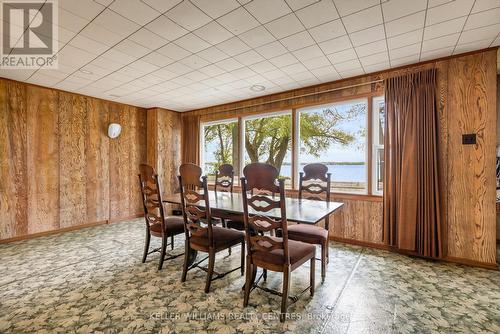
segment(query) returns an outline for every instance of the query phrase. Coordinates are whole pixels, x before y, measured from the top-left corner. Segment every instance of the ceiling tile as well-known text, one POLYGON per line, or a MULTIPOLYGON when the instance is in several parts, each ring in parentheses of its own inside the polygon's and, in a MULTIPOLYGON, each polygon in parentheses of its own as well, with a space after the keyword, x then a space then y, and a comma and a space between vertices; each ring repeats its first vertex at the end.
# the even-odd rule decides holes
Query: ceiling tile
POLYGON ((369 8, 344 17, 342 19, 346 29, 349 33, 361 30, 378 25, 383 23, 382 17, 381 6, 375 6, 370 8, 369 8))
POLYGON ((443 48, 430 51, 426 52, 422 52, 420 59, 420 61, 424 61, 438 58, 445 57, 452 55, 454 48, 455 47, 445 47, 447 48, 443 48))
POLYGON ((70 41, 70 45, 74 46, 83 50, 86 50, 95 55, 99 55, 109 49, 109 46, 106 45, 95 41, 95 40, 88 38, 81 34, 79 34, 70 41))
POLYGON ((168 40, 142 27, 141 29, 127 38, 131 40, 138 44, 151 50, 157 49, 167 44, 168 40))
POLYGON ((185 58, 179 61, 183 64, 190 67, 191 69, 195 70, 199 69, 208 65, 211 63, 197 55, 192 55, 190 56, 185 58))
POLYGON ((240 39, 250 46, 254 48, 264 45, 273 41, 275 41, 275 39, 263 26, 259 26, 240 35, 239 36, 240 39))
POLYGON ((279 68, 299 62, 298 61, 292 54, 288 53, 287 53, 286 54, 273 58, 269 60, 272 64, 279 68))
POLYGON ((331 64, 329 60, 324 56, 318 56, 320 57, 313 58, 306 60, 301 60, 302 63, 310 70, 322 67, 327 66, 331 64))
POLYGON ((245 7, 259 22, 263 24, 285 15, 291 12, 290 8, 287 5, 284 0, 275 0, 271 1, 267 0, 254 0, 245 5, 245 7))
POLYGON ((220 50, 216 47, 211 47, 197 53, 197 55, 206 60, 210 62, 215 62, 228 58, 229 56, 220 50))
POLYGON ((278 39, 280 39, 304 30, 302 23, 298 20, 295 14, 290 14, 271 22, 266 24, 267 29, 278 39))
POLYGON ((426 25, 432 25, 437 23, 464 16, 468 15, 472 7, 474 0, 454 0, 456 1, 446 3, 432 8, 429 8, 427 12, 426 25))
POLYGON ((359 57, 363 57, 367 56, 371 54, 379 53, 385 51, 387 51, 387 47, 386 40, 382 40, 375 42, 366 44, 355 48, 357 53, 359 57))
POLYGON ((193 53, 195 53, 207 48, 211 45, 210 44, 201 39, 192 33, 187 34, 175 41, 175 44, 193 53))
POLYGON ((101 43, 111 47, 121 41, 123 37, 102 27, 95 24, 91 23, 83 29, 80 34, 93 40, 97 40, 101 43))
POLYGON ((184 28, 191 31, 196 29, 206 24, 211 21, 210 17, 204 13, 190 2, 188 1, 184 1, 182 2, 166 12, 165 15, 173 21, 184 28))
POLYGON ((462 17, 455 19, 451 20, 425 27, 424 32, 424 40, 432 39, 435 38, 451 34, 460 32, 465 24, 466 17, 462 17))
POLYGON ((390 63, 387 61, 383 61, 385 62, 369 65, 363 65, 363 67, 365 71, 365 73, 372 73, 388 69, 390 68, 390 63))
POLYGON ((246 66, 265 60, 262 56, 253 50, 251 50, 234 57, 237 61, 246 66))
POLYGON ((230 56, 233 56, 244 52, 250 50, 250 48, 237 37, 234 37, 217 45, 218 48, 222 51, 230 56))
POLYGON ((181 75, 185 74, 192 71, 192 70, 190 67, 179 62, 174 62, 176 63, 173 63, 164 67, 164 69, 168 71, 176 74, 180 76, 181 75))
POLYGON ((381 63, 384 62, 389 62, 389 59, 387 51, 385 52, 378 53, 363 57, 360 57, 360 61, 363 67, 381 63))
POLYGON ((284 54, 288 52, 287 50, 280 42, 276 41, 257 48, 256 49, 261 55, 267 59, 268 59, 284 54))
POLYGON ((138 58, 142 57, 151 52, 152 51, 130 40, 126 39, 116 45, 113 49, 124 53, 125 54, 137 59, 138 58))
POLYGON ((140 0, 156 10, 161 13, 163 13, 172 8, 178 4, 182 2, 182 0, 140 0))
POLYGON ((476 41, 469 43, 458 44, 455 48, 453 54, 458 54, 468 52, 475 50, 482 49, 490 47, 491 44, 493 39, 486 39, 484 40, 476 41))
POLYGON ((259 22, 253 17, 243 8, 241 7, 217 19, 217 23, 218 22, 231 32, 236 35, 243 33, 258 26, 259 22))
POLYGON ((386 37, 383 25, 379 25, 374 27, 363 30, 353 33, 349 35, 352 42, 354 46, 358 46, 372 42, 384 39, 386 37))
POLYGON ((281 67, 281 70, 285 73, 291 76, 291 75, 302 72, 307 71, 307 68, 303 65, 300 63, 296 63, 287 66, 281 67))
POLYGON ((256 73, 252 70, 250 68, 245 67, 237 69, 231 72, 236 77, 240 79, 245 79, 254 76, 256 73))
POLYGON ((406 16, 390 22, 386 22, 385 26, 387 37, 390 37, 415 30, 420 29, 424 27, 425 17, 425 12, 421 12, 406 16))
POLYGON ((110 10, 108 8, 93 20, 92 24, 98 25, 123 37, 126 37, 139 29, 140 27, 139 25, 110 10))
POLYGON ((325 54, 333 53, 347 49, 352 48, 352 46, 351 42, 347 36, 343 36, 333 39, 332 39, 318 44, 325 54))
POLYGON ((140 59, 142 60, 157 66, 159 67, 163 67, 174 62, 174 60, 161 54, 157 52, 153 52, 140 59))
POLYGON ((306 7, 296 12, 296 14, 306 28, 310 28, 333 20, 339 18, 336 8, 331 0, 321 0, 321 1, 306 7))
POLYGON ((276 68, 273 64, 266 60, 249 66, 250 68, 258 73, 264 73, 270 71, 277 69, 276 68))
POLYGON ((419 62, 420 60, 420 54, 417 54, 397 59, 391 59, 391 63, 392 67, 401 66, 419 62))
POLYGON ((315 42, 311 37, 307 31, 304 31, 287 37, 280 40, 283 45, 290 51, 294 51, 311 45, 315 44, 315 42))
POLYGON ((59 2, 59 10, 63 9, 68 11, 72 13, 89 21, 95 18, 99 13, 105 9, 106 7, 94 1, 90 0, 64 0, 59 2))
POLYGON ((420 11, 425 11, 427 7, 427 1, 403 0, 398 1, 386 1, 382 3, 382 9, 384 17, 385 22, 391 21, 420 11))
POLYGON ((475 2, 471 13, 475 13, 486 10, 496 8, 500 6, 500 2, 499 4, 498 0, 476 0, 475 2))
POLYGON ((345 16, 362 10, 380 4, 380 0, 362 0, 358 1, 348 0, 334 0, 334 4, 335 3, 340 15, 345 16))
POLYGON ((243 64, 232 58, 228 58, 228 59, 223 60, 216 63, 215 65, 228 72, 235 70, 244 66, 243 64))
POLYGON ((342 36, 346 34, 344 27, 340 19, 338 19, 333 21, 320 25, 309 30, 309 31, 312 36, 318 43, 334 38, 342 36))
POLYGON ((295 56, 295 57, 301 61, 305 61, 311 59, 322 56, 323 54, 322 50, 316 45, 312 45, 292 52, 295 56))
POLYGON ((225 71, 215 65, 210 65, 200 69, 199 71, 211 77, 213 77, 224 73, 225 71))
POLYGON ((389 54, 391 59, 397 59, 420 54, 421 44, 422 43, 417 43, 412 45, 406 46, 400 48, 394 49, 389 50, 389 54))
POLYGON ((160 13, 144 3, 140 1, 120 0, 115 0, 108 8, 119 14, 140 25, 144 25, 149 22, 158 17, 160 13))
POLYGON ((192 0, 190 1, 214 19, 226 14, 235 9, 241 5, 235 0, 219 0, 215 1, 211 0, 192 0))
POLYGON ((171 43, 157 50, 157 52, 175 60, 178 60, 186 57, 191 54, 190 52, 184 49, 173 43, 171 43))
POLYGON ((171 20, 163 16, 161 16, 152 22, 145 26, 145 28, 166 39, 170 41, 174 40, 188 33, 188 31, 175 23, 171 20))
POLYGON ((215 21, 213 21, 193 32, 198 36, 211 44, 217 44, 226 40, 234 36, 231 33, 215 21))
POLYGON ((463 31, 458 42, 459 44, 463 44, 475 42, 475 41, 489 39, 491 43, 491 41, 497 37, 500 32, 500 24, 492 25, 480 28, 473 29, 471 30, 463 31))
POLYGON ((335 64, 334 66, 338 72, 340 72, 357 69, 361 67, 361 66, 360 62, 356 59, 355 60, 351 60, 341 63, 335 64))
POLYGON ((320 0, 286 0, 286 1, 291 8, 295 11, 317 2, 322 1, 320 0))
POLYGON ((454 47, 456 44, 458 40, 460 34, 456 33, 458 34, 454 34, 441 37, 429 40, 424 41, 422 45, 422 53, 431 51, 448 47, 454 47))
POLYGON ((355 59, 359 58, 358 57, 354 49, 349 49, 331 54, 327 56, 331 63, 334 64, 341 63, 350 60, 355 59))
POLYGON ((500 23, 500 7, 491 10, 470 15, 468 18, 464 28, 466 30, 485 26, 500 23))
POLYGON ((59 10, 58 25, 72 32, 77 33, 87 25, 90 21, 90 20, 85 19, 78 16, 72 13, 61 8, 59 8, 59 10))
POLYGON ((403 34, 387 39, 387 42, 389 49, 393 49, 417 43, 419 43, 422 41, 422 37, 423 31, 421 28, 420 30, 416 30, 408 33, 403 34))

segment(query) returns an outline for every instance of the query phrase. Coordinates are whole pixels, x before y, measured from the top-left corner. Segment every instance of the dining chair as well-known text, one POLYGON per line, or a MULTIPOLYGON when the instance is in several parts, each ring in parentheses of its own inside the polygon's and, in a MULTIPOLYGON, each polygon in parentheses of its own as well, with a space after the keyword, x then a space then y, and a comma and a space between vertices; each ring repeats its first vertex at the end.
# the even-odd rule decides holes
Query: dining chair
POLYGON ((315 256, 316 246, 298 241, 289 240, 288 235, 285 199, 285 188, 283 179, 278 180, 278 170, 272 165, 260 163, 253 163, 246 166, 243 171, 244 176, 241 180, 247 247, 247 255, 245 289, 243 307, 248 305, 250 292, 256 288, 282 296, 280 319, 281 323, 285 320, 289 298, 294 302, 298 301, 298 296, 294 297, 289 296, 291 273, 305 263, 310 260, 310 285, 299 294, 301 295, 309 289, 311 297, 314 295, 315 265, 315 256), (282 293, 258 285, 259 280, 263 277, 266 270, 283 273, 282 293), (275 230, 280 230, 281 238, 265 234, 275 230), (257 267, 263 268, 263 274, 256 280, 257 267), (272 196, 263 195, 264 192, 272 193, 272 196))
MULTIPOLYGON (((331 194, 331 173, 328 173, 328 167, 320 163, 315 163, 304 166, 304 172, 300 172, 299 177, 299 191, 298 195, 299 199, 323 200, 329 202, 331 194)), ((289 226, 288 230, 289 238, 295 240, 321 246, 321 270, 322 284, 326 276, 326 267, 329 260, 328 233, 329 235, 329 217, 326 216, 324 228, 315 225, 299 224, 289 226)))
POLYGON ((215 184, 214 189, 216 193, 218 191, 223 192, 233 192, 234 174, 234 167, 229 164, 221 164, 215 174, 215 184))
POLYGON ((206 176, 202 176, 202 171, 200 167, 194 164, 182 164, 179 169, 180 175, 178 176, 181 194, 181 203, 184 221, 185 241, 185 253, 183 269, 181 281, 185 282, 188 271, 196 267, 201 269, 207 272, 205 287, 205 292, 209 293, 211 281, 221 278, 234 271, 240 269, 242 276, 244 273, 245 249, 244 232, 213 225, 209 199, 209 195, 206 176), (214 271, 215 259, 216 253, 241 243, 241 266, 224 273, 218 273, 214 271), (206 258, 196 263, 190 265, 190 255, 193 250, 200 252, 209 253, 206 258), (208 269, 198 266, 208 258, 208 269))
MULTIPOLYGON (((139 164, 139 179, 146 225, 146 236, 142 263, 145 263, 148 255, 154 252, 160 252, 160 257, 158 270, 161 270, 165 259, 167 246, 170 245, 173 251, 174 245, 174 236, 184 232, 184 222, 182 217, 170 216, 166 216, 163 205, 159 178, 153 167, 146 164, 139 164), (158 237, 162 239, 161 247, 149 251, 150 242, 151 236, 158 237), (170 238, 170 244, 168 244, 168 238, 170 238)), ((173 259, 184 254, 169 256, 167 260, 173 259)))

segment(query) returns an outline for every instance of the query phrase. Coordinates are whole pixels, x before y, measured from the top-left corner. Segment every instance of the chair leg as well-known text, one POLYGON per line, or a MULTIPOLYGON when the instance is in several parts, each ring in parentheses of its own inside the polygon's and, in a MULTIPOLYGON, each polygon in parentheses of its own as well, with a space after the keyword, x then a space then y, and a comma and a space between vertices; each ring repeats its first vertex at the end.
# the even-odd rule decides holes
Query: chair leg
POLYGON ((190 240, 186 239, 185 244, 184 261, 183 265, 183 269, 181 278, 181 282, 185 282, 186 280, 187 273, 188 269, 190 252, 189 241, 190 240))
POLYGON ((241 246, 241 252, 240 267, 241 276, 245 275, 244 274, 245 266, 245 241, 242 241, 241 246))
POLYGON ((257 267, 253 265, 252 265, 250 256, 248 255, 247 254, 246 265, 246 273, 245 288, 243 306, 244 307, 248 306, 249 297, 251 289, 253 285, 254 278, 256 274, 256 271, 257 267))
POLYGON ((267 280, 267 269, 263 269, 263 279, 265 283, 267 280))
POLYGON ((159 263, 158 270, 161 270, 162 268, 165 257, 167 244, 167 238, 166 236, 162 236, 162 243, 160 255, 160 259, 159 263))
POLYGON ((145 241, 144 250, 142 261, 142 263, 145 263, 149 250, 150 241, 151 235, 148 229, 146 232, 146 237, 145 241))
POLYGON ((327 255, 328 248, 326 244, 322 244, 321 247, 321 271, 322 283, 324 283, 326 274, 327 255))
POLYGON ((210 249, 209 252, 209 259, 207 275, 205 289, 205 293, 207 293, 209 292, 213 274, 215 261, 215 251, 212 249, 210 249))
POLYGON ((290 269, 287 265, 283 273, 283 285, 282 298, 281 307, 280 322, 284 322, 286 317, 288 301, 288 297, 290 285, 290 269))
POLYGON ((174 235, 172 235, 171 238, 171 250, 175 249, 174 248, 174 235))
POLYGON ((316 259, 313 257, 310 261, 310 293, 311 297, 314 296, 315 282, 315 265, 316 259))

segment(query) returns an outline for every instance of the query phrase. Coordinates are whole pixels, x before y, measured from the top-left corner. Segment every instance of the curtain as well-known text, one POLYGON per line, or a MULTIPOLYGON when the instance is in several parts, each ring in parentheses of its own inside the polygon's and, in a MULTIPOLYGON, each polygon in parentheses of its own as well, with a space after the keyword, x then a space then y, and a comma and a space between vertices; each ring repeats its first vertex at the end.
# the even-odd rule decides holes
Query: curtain
POLYGON ((200 117, 196 115, 188 115, 182 117, 182 159, 183 163, 190 163, 199 164, 200 132, 200 117))
POLYGON ((385 174, 384 197, 384 242, 399 249, 413 252, 425 257, 441 257, 441 220, 438 157, 438 116, 436 102, 436 68, 385 80, 386 132, 384 143, 385 174))

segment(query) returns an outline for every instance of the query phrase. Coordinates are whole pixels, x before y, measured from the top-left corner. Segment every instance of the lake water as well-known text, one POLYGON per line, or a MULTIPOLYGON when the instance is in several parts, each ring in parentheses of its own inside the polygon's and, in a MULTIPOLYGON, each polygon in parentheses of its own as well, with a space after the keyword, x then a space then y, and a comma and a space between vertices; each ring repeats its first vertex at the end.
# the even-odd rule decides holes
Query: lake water
MULTIPOLYGON (((337 182, 366 182, 366 165, 337 165, 327 164, 328 172, 332 174, 332 181, 337 182)), ((280 174, 284 176, 291 176, 291 165, 283 165, 280 174)), ((301 164, 299 171, 303 171, 303 167, 306 164, 301 164)))

